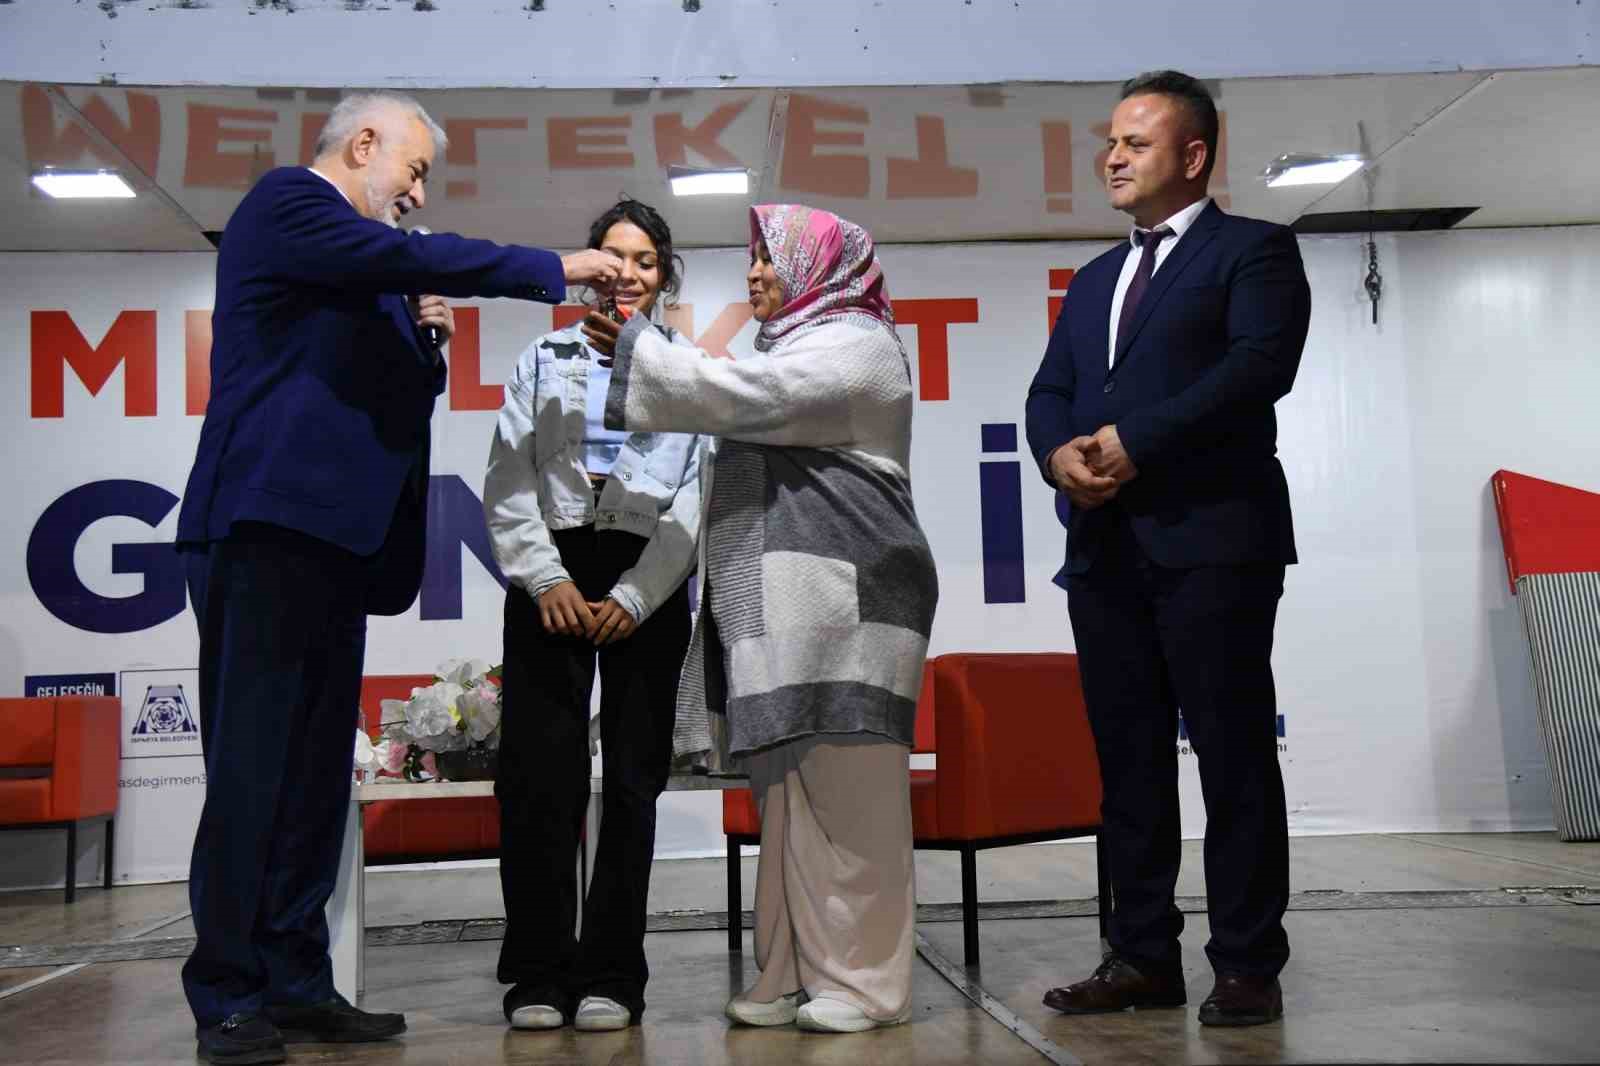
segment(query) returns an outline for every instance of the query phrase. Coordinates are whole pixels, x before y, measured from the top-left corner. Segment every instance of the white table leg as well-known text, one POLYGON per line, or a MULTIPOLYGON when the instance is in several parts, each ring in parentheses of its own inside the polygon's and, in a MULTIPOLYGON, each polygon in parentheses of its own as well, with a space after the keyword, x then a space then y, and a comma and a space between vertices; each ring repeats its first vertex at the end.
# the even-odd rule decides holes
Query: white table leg
POLYGON ((582 902, 586 897, 594 872, 599 839, 601 818, 602 782, 601 777, 591 777, 589 793, 585 816, 583 845, 579 854, 577 874, 578 882, 577 935, 581 936, 583 908, 582 902))
POLYGON ((357 1001, 364 987, 364 856, 363 823, 359 801, 353 795, 349 805, 336 885, 326 909, 335 989, 353 1004, 357 1001))
POLYGON ((593 877, 601 829, 602 801, 602 779, 594 776, 591 780, 585 823, 584 858, 584 876, 583 889, 585 895, 593 877))

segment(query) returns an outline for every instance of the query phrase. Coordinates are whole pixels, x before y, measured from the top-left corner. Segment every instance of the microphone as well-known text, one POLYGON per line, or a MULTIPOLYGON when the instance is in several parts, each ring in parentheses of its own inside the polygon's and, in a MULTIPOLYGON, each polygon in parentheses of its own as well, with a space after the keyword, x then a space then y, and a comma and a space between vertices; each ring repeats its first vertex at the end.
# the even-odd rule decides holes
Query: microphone
MULTIPOLYGON (((436 353, 440 351, 445 341, 442 330, 434 326, 423 326, 421 331, 426 341, 436 353)), ((417 225, 410 228, 409 233, 427 236, 433 232, 425 225, 417 225)))

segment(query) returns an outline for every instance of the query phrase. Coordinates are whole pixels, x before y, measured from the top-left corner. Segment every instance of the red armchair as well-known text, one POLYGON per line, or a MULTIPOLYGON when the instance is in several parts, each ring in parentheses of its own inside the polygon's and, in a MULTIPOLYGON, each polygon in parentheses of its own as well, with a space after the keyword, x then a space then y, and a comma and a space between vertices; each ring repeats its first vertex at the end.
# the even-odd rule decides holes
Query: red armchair
MULTIPOLYGON (((981 849, 1090 835, 1096 836, 1101 938, 1111 902, 1111 888, 1099 838, 1101 787, 1097 756, 1088 723, 1075 654, 948 654, 927 661, 917 714, 914 753, 937 753, 937 770, 912 770, 911 797, 915 848, 960 851, 965 963, 979 965, 976 852, 981 849)), ((742 924, 739 845, 759 843, 759 820, 752 792, 745 789, 724 791, 724 831, 728 842, 729 950, 739 951, 742 924)))
POLYGON ((115 697, 9 698, 0 699, 0 830, 66 829, 65 901, 75 902, 77 831, 80 825, 105 822, 104 887, 111 888, 113 876, 114 820, 118 802, 121 708, 115 697))

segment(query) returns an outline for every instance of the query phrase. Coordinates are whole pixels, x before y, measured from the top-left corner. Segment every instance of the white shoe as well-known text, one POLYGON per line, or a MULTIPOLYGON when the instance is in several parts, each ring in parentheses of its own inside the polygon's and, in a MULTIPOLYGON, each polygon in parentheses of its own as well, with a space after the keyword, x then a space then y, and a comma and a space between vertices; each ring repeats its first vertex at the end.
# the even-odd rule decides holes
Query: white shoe
POLYGON ((614 1000, 599 996, 587 996, 580 1002, 574 1021, 574 1028, 580 1031, 609 1031, 625 1029, 630 1025, 632 1018, 630 1010, 614 1000))
POLYGON ((811 1000, 799 1008, 796 1018, 798 1029, 815 1032, 846 1033, 862 1032, 881 1027, 901 1024, 910 1018, 910 1005, 896 1018, 885 1021, 878 1021, 871 1018, 856 1006, 836 999, 820 997, 811 1000))
POLYGON ((565 1022, 560 1010, 553 1006, 542 1004, 532 1004, 516 1008, 511 1014, 510 1021, 512 1028, 522 1030, 550 1030, 562 1028, 565 1022))
POLYGON ((793 1023, 801 1006, 806 1001, 806 993, 802 990, 780 996, 776 1001, 764 1002, 752 1000, 743 995, 734 997, 725 1007, 725 1015, 736 1023, 753 1026, 779 1026, 793 1023))

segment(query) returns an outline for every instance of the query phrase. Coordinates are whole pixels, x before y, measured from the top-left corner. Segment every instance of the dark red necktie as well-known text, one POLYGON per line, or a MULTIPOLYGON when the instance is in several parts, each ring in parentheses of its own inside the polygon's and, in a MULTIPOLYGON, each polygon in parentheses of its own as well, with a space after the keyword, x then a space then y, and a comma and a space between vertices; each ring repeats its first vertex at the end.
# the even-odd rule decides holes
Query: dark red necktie
POLYGON ((1159 226, 1151 230, 1135 230, 1133 237, 1134 243, 1142 248, 1142 255, 1133 278, 1125 294, 1119 315, 1117 340, 1118 351, 1133 322, 1136 310, 1145 293, 1153 274, 1158 248, 1165 239, 1174 235, 1174 231, 1166 226, 1159 226))

